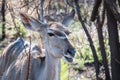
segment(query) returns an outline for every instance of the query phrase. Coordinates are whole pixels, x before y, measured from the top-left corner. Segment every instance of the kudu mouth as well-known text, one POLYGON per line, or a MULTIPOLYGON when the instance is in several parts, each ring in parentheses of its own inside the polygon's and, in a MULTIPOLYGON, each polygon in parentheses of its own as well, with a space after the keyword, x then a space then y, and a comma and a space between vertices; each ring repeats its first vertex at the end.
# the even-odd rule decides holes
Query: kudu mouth
POLYGON ((73 63, 75 55, 76 55, 76 50, 74 49, 68 49, 64 55, 64 59, 69 63, 73 63))

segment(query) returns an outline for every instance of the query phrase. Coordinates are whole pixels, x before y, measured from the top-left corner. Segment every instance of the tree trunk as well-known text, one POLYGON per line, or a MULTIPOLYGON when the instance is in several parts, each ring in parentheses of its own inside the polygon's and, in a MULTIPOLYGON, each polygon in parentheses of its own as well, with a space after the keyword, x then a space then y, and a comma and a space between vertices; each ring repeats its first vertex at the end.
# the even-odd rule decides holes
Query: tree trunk
POLYGON ((100 20, 99 16, 98 15, 97 22, 97 30, 99 42, 101 54, 102 56, 102 62, 105 69, 105 72, 106 80, 111 80, 110 77, 108 65, 108 61, 107 61, 105 48, 103 35, 102 32, 103 34, 102 27, 103 25, 100 20))
POLYGON ((119 39, 118 32, 117 21, 112 13, 112 12, 107 4, 105 2, 107 13, 107 23, 108 27, 109 41, 111 56, 111 66, 112 80, 120 80, 120 59, 119 44, 119 39))
POLYGON ((1 9, 2 19, 2 36, 1 40, 4 40, 5 36, 5 2, 7 1, 3 0, 2 1, 2 5, 1 9))
POLYGON ((98 77, 99 73, 99 62, 96 50, 95 48, 91 37, 83 21, 80 13, 80 7, 78 3, 78 0, 74 0, 75 2, 77 14, 78 18, 81 23, 84 30, 88 39, 91 49, 93 54, 95 66, 96 76, 96 80, 99 80, 99 75, 98 77))

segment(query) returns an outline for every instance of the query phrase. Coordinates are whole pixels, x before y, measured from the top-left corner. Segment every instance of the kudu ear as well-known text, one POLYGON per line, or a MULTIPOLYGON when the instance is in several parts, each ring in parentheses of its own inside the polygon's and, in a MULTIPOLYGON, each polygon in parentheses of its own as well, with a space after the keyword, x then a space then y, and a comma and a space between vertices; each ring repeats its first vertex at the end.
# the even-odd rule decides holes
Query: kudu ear
POLYGON ((26 15, 27 14, 20 13, 20 17, 22 22, 25 27, 26 28, 33 31, 42 31, 46 26, 47 28, 47 24, 45 24, 34 18, 26 15))
POLYGON ((75 10, 73 9, 70 14, 69 14, 63 19, 62 24, 63 24, 67 27, 72 23, 75 15, 75 10))

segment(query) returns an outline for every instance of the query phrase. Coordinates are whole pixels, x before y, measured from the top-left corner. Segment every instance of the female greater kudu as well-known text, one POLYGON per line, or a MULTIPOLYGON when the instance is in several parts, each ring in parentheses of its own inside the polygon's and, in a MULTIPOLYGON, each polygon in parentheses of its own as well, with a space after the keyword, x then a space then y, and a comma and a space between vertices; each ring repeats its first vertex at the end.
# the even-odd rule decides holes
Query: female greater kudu
POLYGON ((3 52, 0 56, 0 80, 3 73, 7 68, 8 70, 8 68, 12 62, 16 59, 17 59, 17 58, 21 52, 22 52, 24 48, 29 46, 28 42, 27 42, 21 38, 18 38, 18 39, 10 44, 5 48, 3 52))
MULTIPOLYGON (((75 13, 74 9, 71 13, 71 14, 64 18, 63 22, 62 23, 54 22, 47 24, 48 23, 43 23, 33 18, 28 16, 25 14, 20 13, 21 18, 22 22, 27 29, 39 32, 42 36, 44 41, 45 55, 45 60, 44 58, 40 58, 39 60, 35 58, 34 54, 37 54, 35 55, 42 53, 43 52, 37 51, 41 53, 36 53, 32 49, 30 53, 34 55, 31 55, 31 66, 29 78, 31 80, 60 80, 60 59, 63 58, 69 63, 73 63, 73 60, 75 56, 75 50, 68 39, 68 36, 70 33, 68 29, 65 27, 68 27, 71 22, 71 21, 74 17, 75 13)), ((2 80, 25 80, 26 76, 26 67, 25 67, 27 63, 27 56, 21 54, 16 61, 15 60, 4 74, 2 78, 2 80)), ((23 52, 24 54, 24 51, 23 52)))

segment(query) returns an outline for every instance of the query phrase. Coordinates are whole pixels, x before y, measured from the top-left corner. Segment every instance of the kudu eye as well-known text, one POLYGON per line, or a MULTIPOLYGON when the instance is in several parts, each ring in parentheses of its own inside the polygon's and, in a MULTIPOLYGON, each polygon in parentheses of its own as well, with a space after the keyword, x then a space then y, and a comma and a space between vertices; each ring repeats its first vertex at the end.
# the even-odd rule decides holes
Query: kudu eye
POLYGON ((52 33, 48 33, 49 36, 54 36, 56 35, 52 33))

